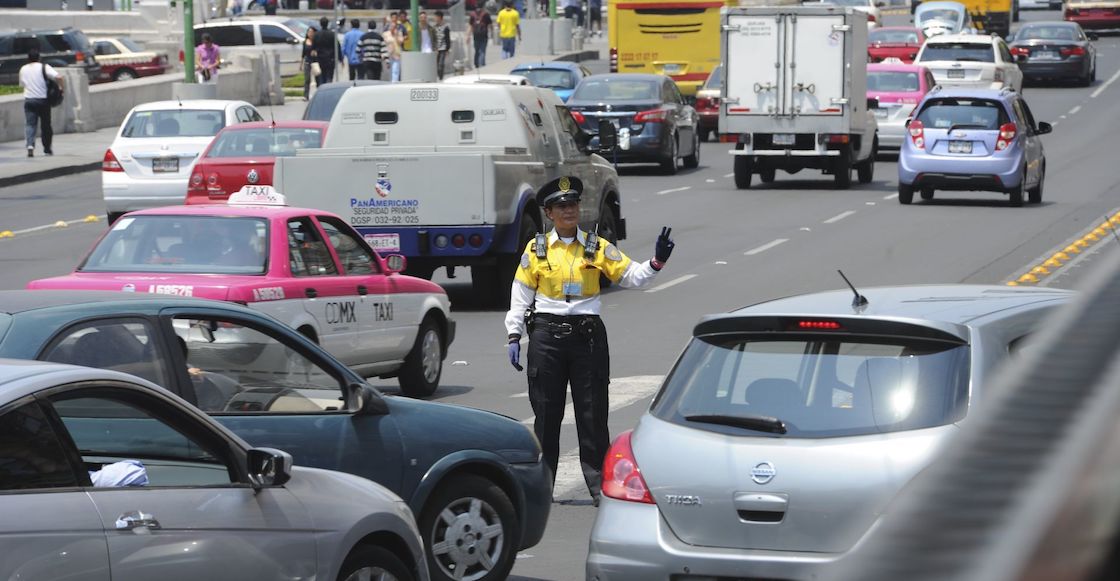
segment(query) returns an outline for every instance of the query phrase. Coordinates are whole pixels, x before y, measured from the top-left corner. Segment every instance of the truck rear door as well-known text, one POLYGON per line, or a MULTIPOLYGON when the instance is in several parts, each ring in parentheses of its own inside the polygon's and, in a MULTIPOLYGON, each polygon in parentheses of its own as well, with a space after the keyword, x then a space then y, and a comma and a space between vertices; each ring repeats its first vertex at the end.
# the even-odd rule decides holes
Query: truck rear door
POLYGON ((729 15, 727 19, 727 41, 725 76, 725 101, 727 105, 727 115, 763 116, 782 113, 781 94, 782 72, 781 68, 784 27, 781 17, 765 16, 729 15))
POLYGON ((816 16, 812 18, 787 18, 789 56, 785 69, 789 79, 789 112, 800 115, 842 115, 846 100, 845 89, 846 53, 844 43, 849 42, 843 13, 827 16, 816 16))

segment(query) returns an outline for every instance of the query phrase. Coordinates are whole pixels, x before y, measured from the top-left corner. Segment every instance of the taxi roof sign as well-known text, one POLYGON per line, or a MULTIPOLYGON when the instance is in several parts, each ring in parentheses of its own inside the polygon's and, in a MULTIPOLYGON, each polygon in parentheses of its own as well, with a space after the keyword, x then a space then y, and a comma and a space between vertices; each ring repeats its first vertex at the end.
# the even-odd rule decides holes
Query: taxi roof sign
POLYGON ((288 205, 285 196, 278 192, 270 185, 245 185, 237 192, 231 195, 226 203, 230 205, 284 206, 288 205))

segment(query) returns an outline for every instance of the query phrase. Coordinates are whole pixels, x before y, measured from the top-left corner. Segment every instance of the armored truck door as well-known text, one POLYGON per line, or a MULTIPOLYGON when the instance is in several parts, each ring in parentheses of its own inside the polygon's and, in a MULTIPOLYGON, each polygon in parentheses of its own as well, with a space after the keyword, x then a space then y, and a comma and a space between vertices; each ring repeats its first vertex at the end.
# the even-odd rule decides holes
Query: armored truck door
POLYGON ((786 15, 749 16, 742 15, 728 15, 727 28, 724 34, 724 93, 728 116, 774 115, 783 113, 781 99, 784 68, 782 64, 784 60, 783 47, 785 33, 784 20, 786 15))
POLYGON ((829 115, 841 116, 848 105, 845 87, 848 65, 845 61, 846 43, 852 41, 842 13, 830 17, 816 16, 812 18, 789 17, 787 46, 788 56, 785 71, 789 89, 788 94, 789 101, 787 113, 794 115, 829 115))

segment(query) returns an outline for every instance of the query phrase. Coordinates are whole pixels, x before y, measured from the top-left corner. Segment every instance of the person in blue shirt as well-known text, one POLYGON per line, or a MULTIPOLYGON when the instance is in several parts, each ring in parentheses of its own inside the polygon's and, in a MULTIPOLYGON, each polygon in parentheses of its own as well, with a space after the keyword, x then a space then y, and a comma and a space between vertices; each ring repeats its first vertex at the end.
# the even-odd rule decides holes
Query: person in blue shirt
POLYGON ((359 50, 359 43, 363 33, 362 33, 359 20, 355 18, 351 20, 351 28, 343 37, 343 54, 347 60, 350 81, 358 78, 358 73, 362 68, 361 62, 362 62, 361 54, 359 50))

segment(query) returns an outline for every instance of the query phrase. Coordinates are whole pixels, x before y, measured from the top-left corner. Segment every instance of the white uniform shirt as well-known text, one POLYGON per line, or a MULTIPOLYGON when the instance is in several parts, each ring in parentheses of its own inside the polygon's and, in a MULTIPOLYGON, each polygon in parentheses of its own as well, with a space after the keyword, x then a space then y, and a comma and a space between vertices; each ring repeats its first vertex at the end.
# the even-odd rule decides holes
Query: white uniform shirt
POLYGON ((61 74, 48 64, 33 62, 22 66, 19 72, 19 84, 24 90, 23 95, 25 99, 47 99, 47 91, 46 84, 43 77, 43 67, 45 67, 47 77, 56 80, 60 78, 61 74))

